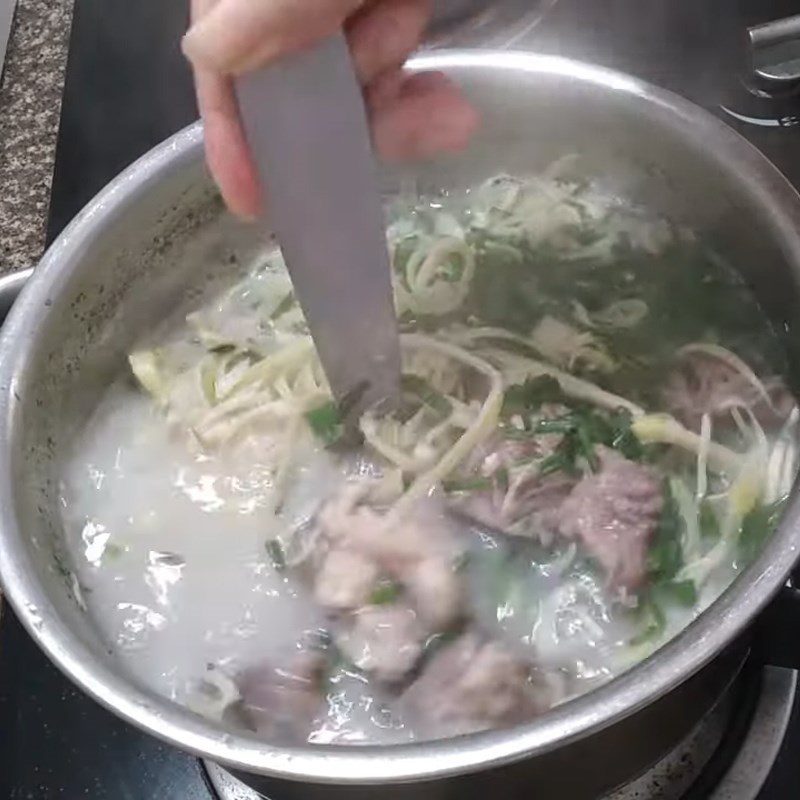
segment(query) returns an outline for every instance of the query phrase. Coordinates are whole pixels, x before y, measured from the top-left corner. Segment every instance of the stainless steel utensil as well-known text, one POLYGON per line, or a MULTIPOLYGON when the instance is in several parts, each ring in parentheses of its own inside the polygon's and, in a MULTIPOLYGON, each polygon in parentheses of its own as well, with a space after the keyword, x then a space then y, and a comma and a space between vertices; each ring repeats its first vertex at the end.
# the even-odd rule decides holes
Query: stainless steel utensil
POLYGON ((361 407, 395 399, 399 391, 400 355, 381 202, 362 95, 355 77, 345 39, 340 32, 312 48, 236 80, 236 89, 246 136, 266 195, 264 224, 274 229, 323 366, 336 399, 350 398, 350 406, 361 407))

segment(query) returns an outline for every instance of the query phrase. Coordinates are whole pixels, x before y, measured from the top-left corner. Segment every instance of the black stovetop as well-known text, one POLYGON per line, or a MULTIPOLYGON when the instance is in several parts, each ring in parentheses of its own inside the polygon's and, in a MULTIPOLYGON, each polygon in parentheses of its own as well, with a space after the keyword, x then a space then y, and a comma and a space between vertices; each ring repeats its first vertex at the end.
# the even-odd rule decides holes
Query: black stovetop
MULTIPOLYGON (((178 41, 186 23, 185 3, 165 0, 77 0, 53 187, 49 234, 50 240, 105 183, 135 158, 196 117, 189 73, 179 53, 178 41)), ((210 800, 213 796, 199 762, 131 728, 81 694, 45 659, 6 607, 0 623, 0 798, 11 800, 210 800)), ((536 49, 576 56, 622 69, 682 93, 723 116, 770 156, 796 185, 800 187, 800 127, 790 127, 800 116, 800 100, 770 101, 756 99, 744 90, 736 74, 741 66, 739 43, 745 26, 800 12, 799 0, 560 0, 534 39, 536 49), (735 122, 723 106, 742 116, 762 120, 762 124, 735 122)), ((788 740, 759 800, 781 800, 800 797, 800 715, 796 709, 788 740)))

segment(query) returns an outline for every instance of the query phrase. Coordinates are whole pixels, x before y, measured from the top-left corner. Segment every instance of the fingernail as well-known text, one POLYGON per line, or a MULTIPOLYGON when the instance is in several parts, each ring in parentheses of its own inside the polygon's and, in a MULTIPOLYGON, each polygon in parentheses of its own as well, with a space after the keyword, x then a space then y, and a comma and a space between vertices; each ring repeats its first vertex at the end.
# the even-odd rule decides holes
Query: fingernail
POLYGON ((207 17, 193 25, 182 39, 181 45, 184 55, 193 63, 199 66, 214 68, 218 68, 214 42, 213 31, 208 31, 207 17))
POLYGON ((218 72, 229 73, 234 69, 243 47, 243 40, 247 35, 247 27, 237 23, 237 19, 231 19, 231 10, 225 1, 218 3, 206 14, 192 25, 181 41, 183 52, 192 63, 218 72))

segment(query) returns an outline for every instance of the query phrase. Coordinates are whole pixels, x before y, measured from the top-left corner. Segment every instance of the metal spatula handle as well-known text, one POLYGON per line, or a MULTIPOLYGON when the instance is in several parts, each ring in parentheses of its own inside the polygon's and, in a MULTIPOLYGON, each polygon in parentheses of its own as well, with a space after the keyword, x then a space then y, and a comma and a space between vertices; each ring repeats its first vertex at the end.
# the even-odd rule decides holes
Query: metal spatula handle
POLYGON ((304 312, 332 390, 338 399, 360 395, 361 406, 396 397, 399 391, 400 353, 381 200, 364 105, 343 34, 337 34, 311 49, 238 79, 236 89, 245 132, 266 195, 264 223, 274 230, 283 252, 297 297, 304 312))

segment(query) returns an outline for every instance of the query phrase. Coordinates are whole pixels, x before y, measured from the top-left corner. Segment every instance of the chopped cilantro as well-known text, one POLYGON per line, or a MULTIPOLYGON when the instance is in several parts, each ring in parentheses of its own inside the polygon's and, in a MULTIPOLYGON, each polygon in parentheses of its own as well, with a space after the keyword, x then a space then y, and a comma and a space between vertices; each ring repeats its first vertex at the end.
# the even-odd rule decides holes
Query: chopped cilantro
POLYGON ((402 592, 402 588, 400 584, 390 579, 381 579, 375 586, 369 597, 369 603, 372 605, 389 605, 397 601, 402 592))
POLYGON ((613 431, 610 446, 632 461, 642 461, 647 454, 646 449, 633 432, 631 427, 632 417, 630 413, 624 410, 618 410, 612 417, 610 423, 613 431))
POLYGON ((550 434, 562 434, 563 438, 554 452, 541 463, 540 472, 545 475, 560 471, 574 472, 577 458, 583 458, 595 472, 599 467, 599 462, 595 449, 599 444, 614 449, 630 460, 642 460, 646 454, 645 448, 639 443, 632 431, 630 414, 620 411, 608 416, 580 404, 560 417, 539 420, 531 431, 518 431, 507 428, 508 438, 528 438, 533 435, 550 434))
POLYGON ((345 431, 337 406, 332 400, 322 405, 308 411, 304 415, 313 433, 327 446, 335 444, 341 440, 345 431))

